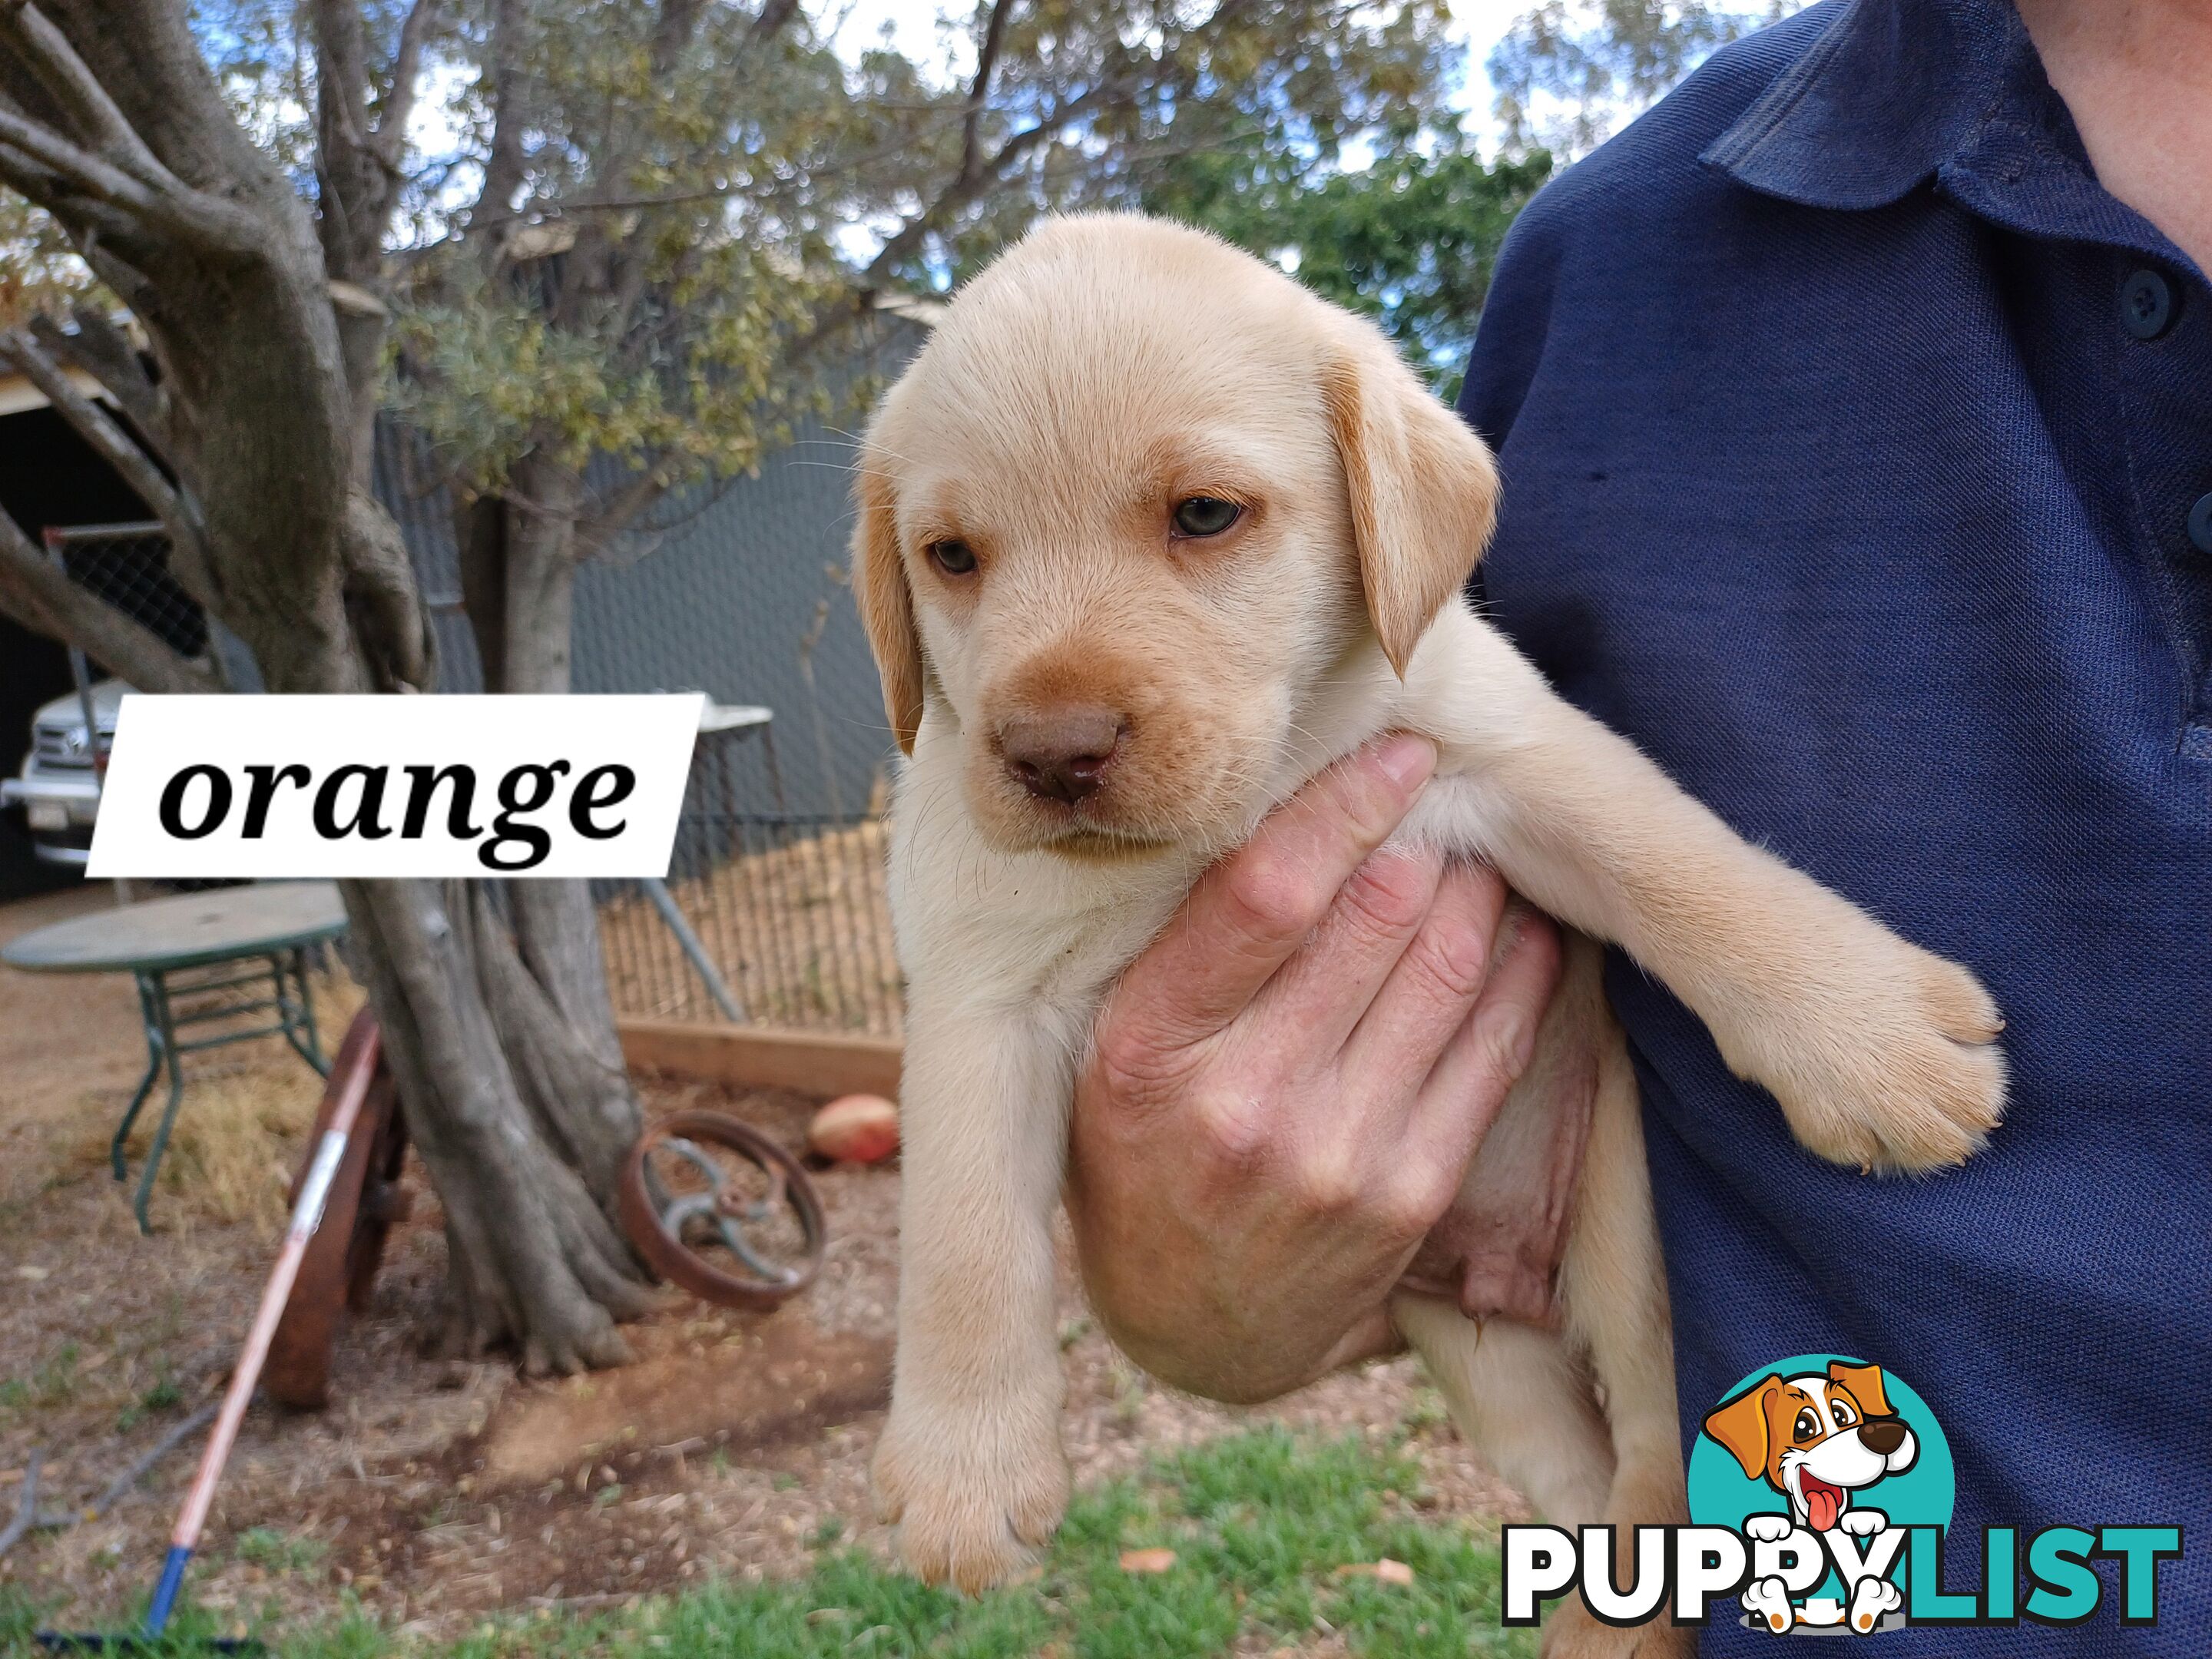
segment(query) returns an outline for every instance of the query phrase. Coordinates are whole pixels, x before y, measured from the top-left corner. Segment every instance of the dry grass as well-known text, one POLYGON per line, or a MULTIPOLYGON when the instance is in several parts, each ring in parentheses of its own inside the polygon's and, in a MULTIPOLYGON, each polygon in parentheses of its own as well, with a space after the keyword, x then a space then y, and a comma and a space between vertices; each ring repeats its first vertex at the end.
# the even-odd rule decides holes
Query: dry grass
MULTIPOLYGON (((324 1088, 321 1082, 280 1037, 184 1057, 185 1096, 156 1187, 163 1224, 249 1223, 263 1239, 274 1239, 286 1224, 288 1193, 324 1088)), ((106 1168, 110 1137, 121 1103, 101 1092, 84 1095, 68 1127, 57 1133, 53 1152, 56 1177, 64 1179, 106 1168)), ((328 1056, 366 997, 364 991, 340 971, 309 978, 319 1032, 328 1056)), ((128 1146, 135 1181, 166 1103, 166 1077, 149 1097, 128 1146)))
MULTIPOLYGON (((899 1036, 902 1028, 902 986, 894 954, 884 875, 885 825, 879 820, 811 833, 789 845, 738 857, 702 876, 671 884, 672 894, 751 1020, 765 1024, 899 1036)), ((623 1014, 653 1018, 717 1020, 721 1015, 659 916, 645 897, 632 893, 601 907, 603 944, 615 1006, 623 1014)))

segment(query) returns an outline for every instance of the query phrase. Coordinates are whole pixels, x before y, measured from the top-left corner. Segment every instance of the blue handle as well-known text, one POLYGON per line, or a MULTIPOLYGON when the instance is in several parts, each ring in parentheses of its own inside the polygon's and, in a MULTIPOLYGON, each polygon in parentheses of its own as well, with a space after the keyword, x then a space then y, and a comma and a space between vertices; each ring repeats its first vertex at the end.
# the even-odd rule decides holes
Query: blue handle
POLYGON ((167 1552, 161 1577, 149 1607, 145 1623, 145 1636, 149 1638, 161 1637, 169 1618, 192 1551, 188 1546, 173 1545, 167 1552))

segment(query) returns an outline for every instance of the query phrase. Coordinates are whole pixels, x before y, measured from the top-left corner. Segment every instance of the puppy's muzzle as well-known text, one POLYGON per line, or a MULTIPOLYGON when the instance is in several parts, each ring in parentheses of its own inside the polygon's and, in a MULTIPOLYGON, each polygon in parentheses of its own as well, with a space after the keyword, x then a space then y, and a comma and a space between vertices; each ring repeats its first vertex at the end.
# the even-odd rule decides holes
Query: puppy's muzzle
POLYGON ((1906 1428, 1901 1419, 1868 1419, 1862 1424, 1859 1432, 1862 1443, 1876 1455, 1886 1458, 1898 1450, 1905 1437, 1906 1428))
POLYGON ((1031 796, 1072 806, 1096 793, 1105 783, 1107 771, 1126 734, 1126 722, 1113 711, 1099 707, 1074 707, 1010 718, 998 728, 998 745, 1008 772, 1031 796))

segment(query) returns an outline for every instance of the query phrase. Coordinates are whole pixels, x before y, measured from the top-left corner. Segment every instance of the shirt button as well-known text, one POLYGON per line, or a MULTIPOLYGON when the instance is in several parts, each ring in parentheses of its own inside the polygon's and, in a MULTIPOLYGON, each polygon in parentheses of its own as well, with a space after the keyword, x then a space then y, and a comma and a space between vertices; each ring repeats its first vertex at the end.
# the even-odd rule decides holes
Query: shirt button
POLYGON ((2186 522, 2189 538, 2197 550, 2212 556, 2212 493, 2208 493, 2198 499, 2191 509, 2186 522))
POLYGON ((2122 317, 2130 333, 2139 340, 2151 340, 2163 333, 2172 320, 2174 308, 2172 288, 2166 278, 2157 271, 2145 267, 2131 273, 2124 284, 2122 293, 2122 317))

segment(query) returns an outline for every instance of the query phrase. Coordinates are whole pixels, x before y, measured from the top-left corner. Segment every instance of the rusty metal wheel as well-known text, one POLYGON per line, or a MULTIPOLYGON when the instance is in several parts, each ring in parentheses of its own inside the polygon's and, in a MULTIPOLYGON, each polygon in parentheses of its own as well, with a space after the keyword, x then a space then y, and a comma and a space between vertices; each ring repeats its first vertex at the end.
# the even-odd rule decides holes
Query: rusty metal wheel
POLYGON ((308 1246, 265 1363, 264 1384, 272 1400, 292 1408, 319 1409, 328 1403, 330 1357, 343 1311, 365 1308, 391 1227, 408 1212, 410 1195, 397 1182, 408 1144, 393 1081, 382 1060, 380 1034, 373 1013, 366 1008, 357 1014, 341 1046, 293 1188, 294 1200, 316 1155, 344 1079, 366 1067, 371 1074, 362 1109, 330 1188, 319 1224, 308 1246))
POLYGON ((618 1203, 626 1233, 645 1259, 667 1279, 705 1300, 725 1306, 771 1310, 813 1282, 826 1249, 826 1222, 819 1196, 803 1166, 780 1145, 738 1120, 712 1111, 688 1109, 656 1123, 635 1145, 621 1179, 618 1203))

